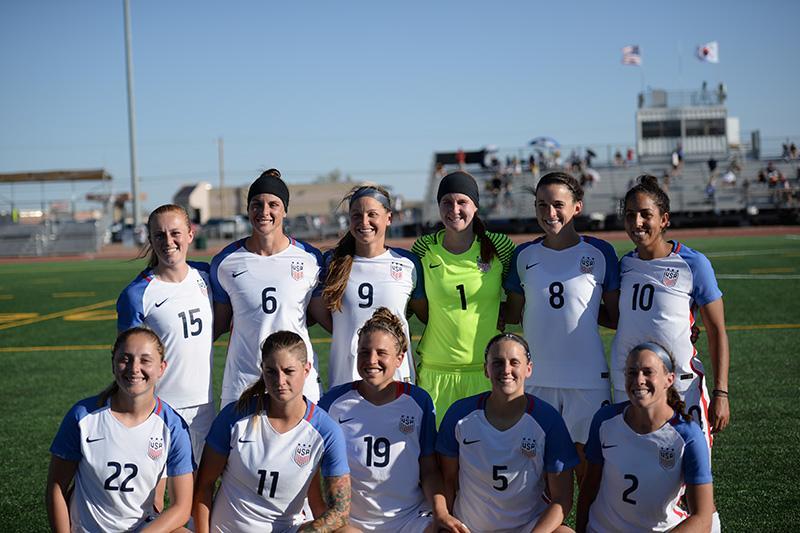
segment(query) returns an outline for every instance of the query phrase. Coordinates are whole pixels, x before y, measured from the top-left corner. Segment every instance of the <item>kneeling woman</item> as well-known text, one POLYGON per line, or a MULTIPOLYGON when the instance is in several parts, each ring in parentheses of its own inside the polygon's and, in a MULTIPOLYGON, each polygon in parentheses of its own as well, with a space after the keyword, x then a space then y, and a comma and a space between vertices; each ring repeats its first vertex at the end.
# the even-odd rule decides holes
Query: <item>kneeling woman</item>
POLYGON ((102 394, 78 402, 66 415, 51 446, 52 456, 48 476, 46 498, 49 519, 52 531, 137 531, 145 527, 159 531, 170 531, 180 528, 188 520, 191 507, 194 464, 189 433, 185 423, 169 406, 154 395, 155 387, 165 370, 164 347, 157 335, 147 328, 135 327, 119 333, 112 351, 112 368, 115 380, 102 394), (153 512, 156 485, 164 474, 174 481, 170 507, 160 514, 153 512), (72 495, 67 497, 74 479, 72 495))
POLYGON ((434 452, 436 433, 433 403, 427 392, 417 386, 395 380, 396 371, 402 366, 408 348, 404 322, 385 307, 380 307, 359 329, 356 365, 361 380, 335 387, 321 399, 320 405, 339 421, 348 442, 348 458, 352 474, 353 492, 350 520, 351 525, 364 531, 419 532, 433 527, 432 508, 437 522, 442 528, 452 526, 456 520, 448 514, 443 497, 435 503, 434 496, 442 493, 442 483, 434 452))
POLYGON ((712 479, 707 445, 700 427, 683 412, 684 404, 675 388, 674 359, 661 345, 647 341, 634 347, 626 358, 625 385, 629 401, 604 407, 598 411, 593 420, 585 450, 589 465, 579 496, 577 522, 578 532, 633 531, 710 531, 714 509, 712 479), (678 505, 685 492, 688 513, 678 505))
POLYGON ((577 453, 562 418, 552 406, 524 391, 525 380, 532 375, 531 357, 526 341, 517 334, 503 333, 489 340, 485 354, 485 372, 491 383, 491 391, 460 400, 449 408, 440 427, 437 444, 448 506, 463 524, 456 531, 484 532, 569 531, 562 523, 572 507, 573 481, 572 470, 578 463, 577 453))
POLYGON ((279 331, 266 338, 262 347, 261 379, 244 391, 238 401, 225 407, 215 420, 209 433, 198 474, 194 507, 195 526, 198 533, 209 531, 317 531, 324 527, 331 531, 346 526, 350 503, 350 482, 345 445, 341 430, 320 408, 303 396, 304 383, 311 370, 303 337, 293 332, 279 331), (313 477, 319 467, 325 483, 326 512, 313 521, 304 522, 303 509, 305 498, 313 477), (222 481, 214 498, 213 493, 215 482, 221 475, 222 481))

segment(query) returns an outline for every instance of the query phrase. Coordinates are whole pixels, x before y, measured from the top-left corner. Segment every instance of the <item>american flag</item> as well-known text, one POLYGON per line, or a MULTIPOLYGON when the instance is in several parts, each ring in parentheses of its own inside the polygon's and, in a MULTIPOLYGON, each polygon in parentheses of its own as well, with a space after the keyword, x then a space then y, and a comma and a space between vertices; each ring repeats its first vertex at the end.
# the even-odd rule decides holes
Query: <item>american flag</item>
POLYGON ((623 57, 622 58, 622 64, 629 65, 641 65, 642 60, 641 57, 640 49, 638 45, 630 45, 622 48, 623 57))

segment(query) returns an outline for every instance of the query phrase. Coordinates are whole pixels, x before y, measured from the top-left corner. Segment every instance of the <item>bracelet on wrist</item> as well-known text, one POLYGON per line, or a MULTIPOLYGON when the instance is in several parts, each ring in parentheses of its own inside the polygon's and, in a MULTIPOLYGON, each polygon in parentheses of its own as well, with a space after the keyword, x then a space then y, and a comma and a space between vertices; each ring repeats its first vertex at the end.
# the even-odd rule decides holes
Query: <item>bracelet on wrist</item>
POLYGON ((727 398, 729 395, 728 391, 720 389, 714 389, 712 392, 712 396, 715 397, 723 397, 727 398))

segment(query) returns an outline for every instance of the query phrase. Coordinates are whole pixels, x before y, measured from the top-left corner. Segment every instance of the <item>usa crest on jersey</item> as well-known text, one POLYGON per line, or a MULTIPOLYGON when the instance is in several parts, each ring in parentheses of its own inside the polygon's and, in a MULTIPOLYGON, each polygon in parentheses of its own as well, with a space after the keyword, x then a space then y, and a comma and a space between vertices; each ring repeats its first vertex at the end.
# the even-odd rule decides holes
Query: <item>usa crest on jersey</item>
POLYGON ((203 295, 207 297, 208 295, 206 282, 203 279, 198 277, 196 281, 197 281, 199 287, 203 295))
POLYGON ((672 469, 675 465, 675 453, 674 448, 666 447, 659 447, 659 463, 662 468, 666 470, 672 469))
POLYGON ((580 263, 580 272, 587 274, 592 274, 595 263, 595 258, 590 256, 582 256, 580 263))
POLYGON ((390 267, 390 274, 392 278, 398 281, 402 279, 403 275, 403 268, 401 264, 396 262, 391 262, 390 267))
POLYGON ((164 444, 162 436, 153 436, 149 438, 147 454, 152 460, 158 460, 162 456, 164 449, 164 444))
POLYGON ((523 437, 520 448, 522 454, 529 458, 535 458, 537 454, 536 447, 536 440, 532 438, 523 437))
POLYGON ((672 268, 666 268, 663 275, 662 280, 663 284, 667 287, 673 287, 677 283, 679 276, 679 270, 672 268))
POLYGON ((308 464, 311 458, 311 445, 307 444, 299 443, 296 448, 294 453, 293 460, 300 468, 308 464))
POLYGON ((304 267, 304 263, 301 261, 291 261, 291 277, 295 280, 301 280, 304 274, 303 271, 304 267))
POLYGON ((399 423, 399 430, 405 434, 409 434, 413 432, 415 427, 415 420, 414 416, 408 415, 401 415, 399 423))
POLYGON ((491 268, 491 264, 488 262, 484 262, 481 257, 482 256, 478 256, 477 259, 477 265, 479 269, 482 273, 488 273, 491 268))

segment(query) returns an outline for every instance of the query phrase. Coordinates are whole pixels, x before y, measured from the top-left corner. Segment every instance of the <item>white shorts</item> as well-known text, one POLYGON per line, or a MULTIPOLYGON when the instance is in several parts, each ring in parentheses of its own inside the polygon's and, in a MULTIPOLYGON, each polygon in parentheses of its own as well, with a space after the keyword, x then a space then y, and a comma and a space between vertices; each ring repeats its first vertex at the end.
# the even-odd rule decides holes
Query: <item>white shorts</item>
POLYGON ((539 387, 533 386, 531 390, 533 394, 552 405, 561 415, 568 429, 573 442, 583 444, 587 442, 591 422, 597 410, 611 402, 611 393, 609 389, 580 389, 539 387))
POLYGON ((427 508, 427 504, 423 504, 420 508, 418 512, 412 513, 404 522, 400 522, 395 519, 391 519, 389 530, 385 524, 381 526, 374 526, 366 525, 350 517, 350 524, 354 527, 364 532, 375 531, 391 531, 399 533, 422 533, 427 527, 433 523, 432 512, 427 508))
MULTIPOLYGON (((710 454, 713 443, 713 438, 710 432, 709 418, 708 414, 710 403, 710 397, 706 387, 705 378, 702 373, 697 372, 687 388, 683 391, 678 390, 679 394, 686 405, 686 412, 691 415, 694 421, 700 425, 706 440, 710 454)), ((615 389, 614 393, 615 403, 628 401, 627 392, 615 389)))
POLYGON ((201 459, 206 437, 216 416, 215 408, 213 402, 200 405, 174 409, 184 420, 188 424, 195 463, 199 465, 201 459))

